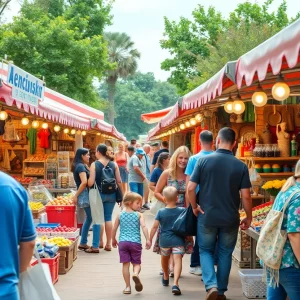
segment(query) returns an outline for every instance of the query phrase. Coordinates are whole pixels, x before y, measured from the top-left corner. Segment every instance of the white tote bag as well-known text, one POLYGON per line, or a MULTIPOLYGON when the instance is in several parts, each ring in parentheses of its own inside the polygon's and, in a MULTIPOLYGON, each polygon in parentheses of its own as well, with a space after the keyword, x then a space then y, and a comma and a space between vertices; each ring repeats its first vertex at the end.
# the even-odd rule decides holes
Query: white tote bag
POLYGON ((103 203, 99 192, 98 187, 95 183, 94 186, 94 187, 89 190, 89 199, 91 211, 92 218, 93 222, 92 224, 104 224, 104 214, 103 203))
POLYGON ((20 300, 61 300, 57 293, 53 285, 48 264, 42 263, 38 253, 35 248, 35 255, 39 263, 30 268, 29 268, 24 272, 20 274, 19 284, 19 288, 20 300))
POLYGON ((152 200, 151 201, 150 213, 155 216, 156 216, 157 212, 162 208, 165 208, 166 204, 161 201, 157 200, 156 197, 153 196, 152 200))

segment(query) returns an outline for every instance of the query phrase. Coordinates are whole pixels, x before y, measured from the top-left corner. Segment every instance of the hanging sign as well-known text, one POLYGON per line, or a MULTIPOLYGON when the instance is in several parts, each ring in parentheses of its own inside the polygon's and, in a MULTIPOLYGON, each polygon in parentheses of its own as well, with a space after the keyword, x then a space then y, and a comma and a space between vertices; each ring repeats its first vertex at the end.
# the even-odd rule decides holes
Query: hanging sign
POLYGON ((39 100, 43 101, 44 97, 45 86, 43 81, 26 72, 13 64, 8 64, 8 72, 7 81, 8 85, 12 87, 12 97, 15 99, 36 107, 38 106, 39 100))

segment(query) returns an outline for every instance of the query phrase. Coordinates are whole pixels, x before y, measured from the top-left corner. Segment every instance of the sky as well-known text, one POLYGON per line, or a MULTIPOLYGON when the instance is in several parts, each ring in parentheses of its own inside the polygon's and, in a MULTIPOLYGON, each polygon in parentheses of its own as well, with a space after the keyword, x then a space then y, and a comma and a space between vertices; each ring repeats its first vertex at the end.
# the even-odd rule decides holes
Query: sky
MULTIPOLYGON (((159 41, 163 38, 164 28, 164 15, 170 20, 178 21, 181 16, 191 18, 192 11, 200 4, 207 8, 212 5, 225 16, 235 9, 238 4, 246 1, 241 0, 151 0, 115 0, 113 7, 112 13, 114 17, 112 26, 106 28, 106 31, 119 32, 124 32, 128 34, 134 42, 141 54, 141 58, 139 62, 139 71, 144 72, 153 72, 156 78, 160 80, 165 80, 169 77, 170 73, 160 69, 161 62, 165 59, 171 57, 168 51, 161 49, 159 41)), ((287 0, 288 10, 288 15, 293 18, 300 9, 300 0, 287 0)), ((13 0, 9 10, 6 15, 7 21, 11 20, 12 16, 18 13, 20 6, 18 0, 13 0)), ((283 1, 279 0, 274 0, 274 4, 270 8, 274 9, 283 1)), ((256 2, 262 4, 266 0, 250 0, 251 3, 256 2)))

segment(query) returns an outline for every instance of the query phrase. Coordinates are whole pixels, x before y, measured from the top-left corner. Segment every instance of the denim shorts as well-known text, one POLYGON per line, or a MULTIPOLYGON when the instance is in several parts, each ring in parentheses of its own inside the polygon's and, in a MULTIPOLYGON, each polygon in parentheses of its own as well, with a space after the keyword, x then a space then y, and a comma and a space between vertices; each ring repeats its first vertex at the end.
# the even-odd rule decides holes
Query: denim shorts
POLYGON ((128 172, 127 172, 125 167, 119 167, 120 175, 122 183, 128 183, 128 172))
POLYGON ((163 256, 170 256, 170 254, 181 254, 183 256, 185 252, 185 247, 183 246, 178 246, 178 247, 162 248, 160 248, 160 254, 163 256))
POLYGON ((130 262, 133 264, 141 264, 142 245, 138 243, 132 242, 122 241, 121 243, 120 241, 118 247, 119 249, 120 263, 126 263, 130 262))

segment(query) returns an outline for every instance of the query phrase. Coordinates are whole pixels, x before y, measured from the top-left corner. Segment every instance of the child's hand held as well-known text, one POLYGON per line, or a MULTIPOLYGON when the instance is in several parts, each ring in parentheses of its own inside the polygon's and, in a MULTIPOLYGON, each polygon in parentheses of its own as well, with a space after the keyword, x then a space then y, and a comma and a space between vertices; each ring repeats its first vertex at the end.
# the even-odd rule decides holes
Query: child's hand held
POLYGON ((113 239, 112 241, 112 245, 115 249, 118 245, 118 243, 116 239, 113 239))

